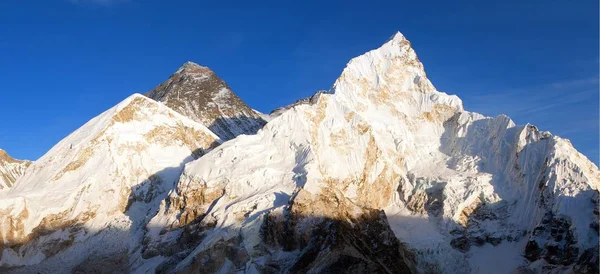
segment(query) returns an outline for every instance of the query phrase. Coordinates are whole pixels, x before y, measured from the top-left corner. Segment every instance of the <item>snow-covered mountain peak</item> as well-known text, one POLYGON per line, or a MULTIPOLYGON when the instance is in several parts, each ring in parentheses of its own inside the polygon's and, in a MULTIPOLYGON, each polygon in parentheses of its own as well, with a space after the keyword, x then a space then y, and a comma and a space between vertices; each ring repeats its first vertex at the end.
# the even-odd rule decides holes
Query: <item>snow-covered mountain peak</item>
MULTIPOLYGON (((36 263, 72 245, 82 241, 107 227, 117 228, 117 232, 127 230, 143 221, 145 217, 172 187, 186 163, 202 155, 219 144, 220 140, 206 127, 145 96, 134 94, 115 106, 94 118, 62 140, 42 157, 33 163, 9 190, 0 193, 0 246, 3 251, 0 261, 0 266, 15 266, 36 263), (29 245, 36 245, 34 250, 29 245)), ((120 245, 132 241, 134 236, 121 233, 115 236, 126 238, 114 241, 120 245)), ((85 259, 85 254, 72 257, 71 265, 85 259)), ((80 252, 94 252, 90 248, 80 252)), ((104 244, 100 249, 111 248, 104 244)))
POLYGON ((391 109, 397 110, 408 116, 418 116, 424 112, 431 111, 434 106, 455 111, 463 111, 462 101, 456 96, 437 91, 426 75, 423 64, 419 60, 409 41, 399 32, 380 47, 351 60, 333 86, 333 93, 340 94, 340 98, 347 104, 354 105, 358 110, 372 108, 372 105, 387 106, 391 109))
POLYGON ((330 92, 319 91, 309 98, 301 99, 287 106, 276 109, 271 114, 273 119, 292 107, 310 102, 315 103, 321 94, 334 93, 336 98, 361 112, 370 109, 384 108, 393 109, 395 113, 404 112, 418 115, 425 111, 430 111, 433 106, 437 104, 445 105, 456 111, 462 110, 462 101, 457 97, 438 92, 428 79, 423 67, 410 43, 401 32, 397 32, 380 47, 350 60, 330 92))
POLYGON ((398 30, 396 33, 389 38, 386 42, 387 43, 392 41, 396 41, 400 42, 405 40, 407 41, 406 37, 400 32, 398 30))
MULTIPOLYGON (((197 141, 206 141, 205 147, 209 147, 214 142, 219 141, 218 137, 205 127, 155 101, 140 94, 133 94, 110 109, 94 118, 62 140, 32 165, 34 169, 21 179, 26 180, 31 177, 37 179, 31 183, 23 183, 17 182, 11 192, 27 189, 35 189, 41 186, 56 181, 69 174, 75 172, 82 168, 95 153, 103 150, 105 146, 113 146, 120 143, 119 151, 112 151, 116 153, 128 149, 133 149, 130 145, 136 142, 145 142, 146 146, 155 142, 159 142, 163 145, 180 145, 187 143, 191 150, 197 141), (183 135, 171 140, 165 139, 162 135, 174 134, 172 127, 165 125, 171 125, 179 120, 194 126, 183 127, 189 136, 183 135), (39 174, 38 170, 47 170, 52 172, 39 174), (187 140, 187 139, 197 137, 197 140, 187 140), (136 129, 130 131, 130 127, 136 129)), ((143 147, 138 147, 134 149, 140 151, 143 147)))

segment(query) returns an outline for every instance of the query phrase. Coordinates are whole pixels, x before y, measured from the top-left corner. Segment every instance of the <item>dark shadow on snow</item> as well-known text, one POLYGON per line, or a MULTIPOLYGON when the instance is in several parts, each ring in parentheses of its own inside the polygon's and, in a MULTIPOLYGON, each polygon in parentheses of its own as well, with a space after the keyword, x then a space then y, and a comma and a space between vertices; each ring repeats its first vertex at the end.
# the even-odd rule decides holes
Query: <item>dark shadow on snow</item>
POLYGON ((245 116, 238 116, 240 117, 226 118, 220 117, 207 127, 220 138, 224 141, 230 140, 242 134, 249 135, 253 135, 255 134, 266 125, 266 121, 260 118, 249 117, 245 116))
MULTIPOLYGON (((500 197, 501 201, 493 204, 480 203, 473 208, 464 230, 458 229, 450 232, 455 236, 452 242, 453 247, 464 252, 469 250, 470 246, 488 244, 496 245, 504 241, 519 241, 524 237, 528 239, 528 244, 522 255, 531 262, 542 258, 550 264, 547 269, 573 265, 576 271, 595 270, 591 273, 598 273, 598 256, 591 256, 592 250, 577 250, 577 242, 573 237, 574 232, 569 216, 556 216, 552 210, 554 202, 553 184, 555 179, 544 177, 548 163, 547 152, 551 138, 532 125, 516 126, 507 129, 509 118, 502 115, 495 118, 476 120, 466 128, 458 128, 457 118, 461 114, 457 114, 444 123, 445 131, 442 136, 440 151, 451 157, 447 164, 449 168, 457 168, 461 163, 459 157, 453 157, 456 151, 463 151, 475 159, 479 159, 475 163, 479 171, 492 174, 491 183, 495 191, 500 197), (531 203, 538 207, 530 210, 541 212, 544 217, 540 220, 530 220, 536 227, 522 231, 510 231, 507 237, 497 238, 492 235, 470 230, 470 226, 488 220, 500 219, 507 214, 515 214, 512 210, 519 200, 532 199, 531 203), (523 131, 525 132, 526 144, 520 149, 516 146, 523 131), (546 240, 546 246, 538 247, 535 240, 546 240), (457 137, 458 130, 466 130, 466 136, 457 137), (551 208, 547 212, 542 212, 543 208, 551 208), (521 192, 514 192, 519 187, 521 192)), ((598 191, 590 189, 565 199, 582 200, 589 196, 596 197, 589 202, 594 202, 597 209, 598 191)), ((598 212, 594 211, 595 219, 590 225, 598 234, 598 212)), ((599 248, 595 245, 596 254, 599 248)))

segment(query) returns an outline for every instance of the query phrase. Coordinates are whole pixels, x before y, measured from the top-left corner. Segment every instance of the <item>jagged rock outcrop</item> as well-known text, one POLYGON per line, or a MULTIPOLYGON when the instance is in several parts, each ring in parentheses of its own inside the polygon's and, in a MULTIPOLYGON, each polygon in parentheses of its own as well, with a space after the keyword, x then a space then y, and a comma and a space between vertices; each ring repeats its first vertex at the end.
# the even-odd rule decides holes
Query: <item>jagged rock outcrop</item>
POLYGON ((228 85, 210 69, 191 62, 187 62, 168 79, 145 95, 162 103, 183 115, 206 126, 223 140, 229 140, 241 134, 255 134, 266 123, 261 114, 247 106, 236 94, 232 92, 228 85))
POLYGON ((27 167, 32 163, 26 160, 20 160, 12 158, 6 151, 0 149, 0 191, 9 189, 14 183, 23 173, 27 167))

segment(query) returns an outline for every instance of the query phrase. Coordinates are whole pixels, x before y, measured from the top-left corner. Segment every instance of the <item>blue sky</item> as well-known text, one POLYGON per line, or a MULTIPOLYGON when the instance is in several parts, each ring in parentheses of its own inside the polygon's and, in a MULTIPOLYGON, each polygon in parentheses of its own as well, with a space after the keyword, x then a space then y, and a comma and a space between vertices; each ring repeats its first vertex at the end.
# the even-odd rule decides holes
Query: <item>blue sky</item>
POLYGON ((380 45, 396 31, 401 31, 412 43, 433 83, 439 90, 461 96, 466 109, 489 115, 508 114, 519 124, 532 123, 543 129, 570 139, 577 148, 598 164, 599 123, 598 118, 598 0, 558 1, 459 1, 392 1, 276 1, 207 3, 203 1, 113 0, 0 0, 0 146, 17 158, 37 159, 61 139, 93 117, 135 92, 144 93, 165 80, 185 61, 190 60, 212 68, 253 108, 266 112, 330 87, 350 59, 380 45))

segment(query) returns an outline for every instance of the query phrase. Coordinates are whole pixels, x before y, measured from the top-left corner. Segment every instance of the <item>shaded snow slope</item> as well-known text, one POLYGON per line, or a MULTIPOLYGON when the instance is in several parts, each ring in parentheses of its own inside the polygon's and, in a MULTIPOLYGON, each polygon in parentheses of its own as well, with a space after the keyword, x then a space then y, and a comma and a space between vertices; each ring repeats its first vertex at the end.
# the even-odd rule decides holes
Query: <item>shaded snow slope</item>
POLYGON ((191 62, 187 62, 169 78, 169 79, 145 95, 150 98, 163 103, 178 112, 206 126, 223 140, 229 140, 241 134, 254 134, 266 123, 261 114, 250 108, 236 95, 231 90, 227 84, 222 80, 210 69, 191 62))

